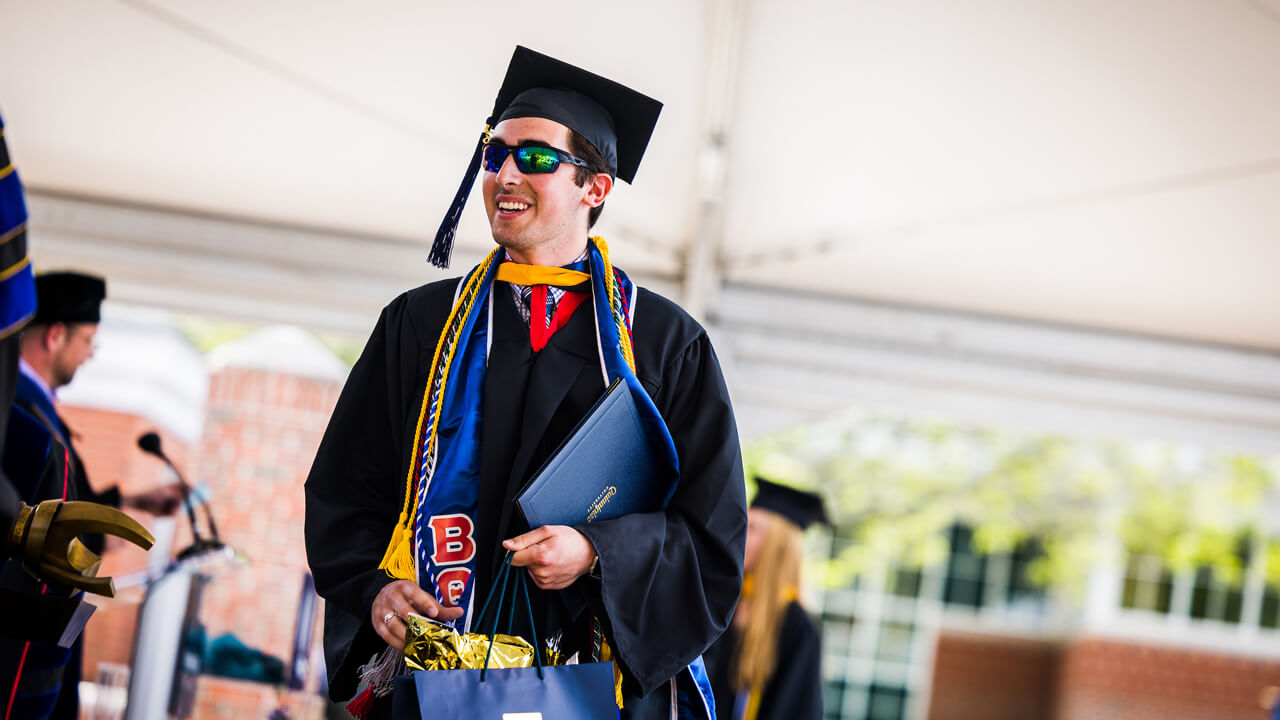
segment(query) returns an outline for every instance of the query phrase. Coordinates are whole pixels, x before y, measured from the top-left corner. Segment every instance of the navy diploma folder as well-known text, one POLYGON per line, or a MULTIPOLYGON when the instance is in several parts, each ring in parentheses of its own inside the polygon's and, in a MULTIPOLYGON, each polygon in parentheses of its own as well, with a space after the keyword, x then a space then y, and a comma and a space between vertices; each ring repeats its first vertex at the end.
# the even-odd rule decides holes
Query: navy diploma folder
POLYGON ((672 479, 667 477, 655 460, 629 387, 622 380, 615 380, 516 498, 516 503, 531 529, 546 525, 578 525, 616 518, 627 514, 662 510, 672 479))

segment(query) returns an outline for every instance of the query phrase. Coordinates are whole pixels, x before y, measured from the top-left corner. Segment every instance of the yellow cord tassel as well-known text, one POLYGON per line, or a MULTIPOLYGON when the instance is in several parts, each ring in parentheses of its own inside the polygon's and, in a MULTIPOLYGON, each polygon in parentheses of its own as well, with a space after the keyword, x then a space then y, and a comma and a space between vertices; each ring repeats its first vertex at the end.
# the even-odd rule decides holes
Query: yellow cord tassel
POLYGON ((402 512, 387 549, 378 567, 385 570, 390 577, 397 579, 417 580, 413 552, 413 540, 411 527, 407 526, 407 513, 402 512))
POLYGON ((614 659, 612 650, 607 640, 602 639, 601 646, 600 661, 613 661, 615 681, 615 698, 618 709, 623 709, 623 696, 622 691, 623 675, 619 663, 614 659))
MULTIPOLYGON (((436 346, 420 411, 411 452, 416 455, 421 440, 424 422, 437 373, 445 373, 440 383, 440 397, 444 396, 456 342, 446 350, 444 346, 451 327, 465 317, 474 302, 482 279, 502 248, 495 248, 470 278, 452 309, 436 346), (447 354, 442 365, 442 352, 447 354)), ((418 581, 412 526, 413 518, 417 511, 416 484, 414 474, 416 464, 412 460, 407 475, 403 507, 379 567, 393 578, 418 581)), ((436 434, 442 403, 438 403, 433 418, 431 434, 422 462, 434 461, 436 434)))

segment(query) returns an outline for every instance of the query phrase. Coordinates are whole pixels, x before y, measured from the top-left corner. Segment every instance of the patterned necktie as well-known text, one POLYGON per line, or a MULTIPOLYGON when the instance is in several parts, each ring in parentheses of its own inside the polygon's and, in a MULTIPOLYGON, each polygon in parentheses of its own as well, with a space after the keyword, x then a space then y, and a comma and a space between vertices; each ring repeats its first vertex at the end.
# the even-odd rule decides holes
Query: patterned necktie
MULTIPOLYGON (((564 291, 559 288, 547 287, 546 302, 544 321, 546 326, 550 327, 559 300, 563 295, 564 291)), ((520 297, 522 305, 521 310, 522 317, 527 320, 532 317, 532 307, 533 286, 521 286, 520 291, 520 297)))

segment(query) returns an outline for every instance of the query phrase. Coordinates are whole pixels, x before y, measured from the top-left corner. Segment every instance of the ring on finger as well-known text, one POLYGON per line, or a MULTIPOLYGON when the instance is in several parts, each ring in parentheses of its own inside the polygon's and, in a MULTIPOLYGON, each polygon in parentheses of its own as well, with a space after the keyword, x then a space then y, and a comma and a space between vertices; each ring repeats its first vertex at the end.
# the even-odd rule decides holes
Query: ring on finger
POLYGON ((383 620, 384 624, 389 624, 392 619, 398 617, 398 615, 394 610, 387 613, 383 616, 383 620))

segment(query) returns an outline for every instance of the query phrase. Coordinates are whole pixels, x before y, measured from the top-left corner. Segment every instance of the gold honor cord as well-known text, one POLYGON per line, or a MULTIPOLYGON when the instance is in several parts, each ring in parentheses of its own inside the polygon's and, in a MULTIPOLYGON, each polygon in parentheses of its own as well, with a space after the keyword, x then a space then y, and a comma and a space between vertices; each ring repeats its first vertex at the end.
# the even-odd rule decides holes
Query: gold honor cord
MULTIPOLYGON (((635 363, 630 335, 622 309, 620 295, 612 265, 610 259, 608 245, 602 236, 593 236, 589 239, 595 243, 601 255, 605 272, 604 280, 610 306, 618 332, 622 353, 629 367, 635 373, 635 363)), ((632 298, 633 304, 636 299, 632 298)))
POLYGON ((437 397, 443 397, 456 345, 454 341, 462 323, 472 310, 481 282, 501 248, 495 248, 471 276, 451 311, 436 347, 411 449, 411 461, 406 480, 405 500, 393 534, 379 567, 394 578, 418 581, 413 543, 412 524, 419 499, 416 495, 415 471, 420 463, 434 463, 436 429, 442 405, 438 402, 432 417, 431 435, 428 439, 428 446, 421 457, 417 457, 425 416, 430 407, 433 390, 439 385, 437 397), (445 361, 441 365, 442 354, 445 361))

